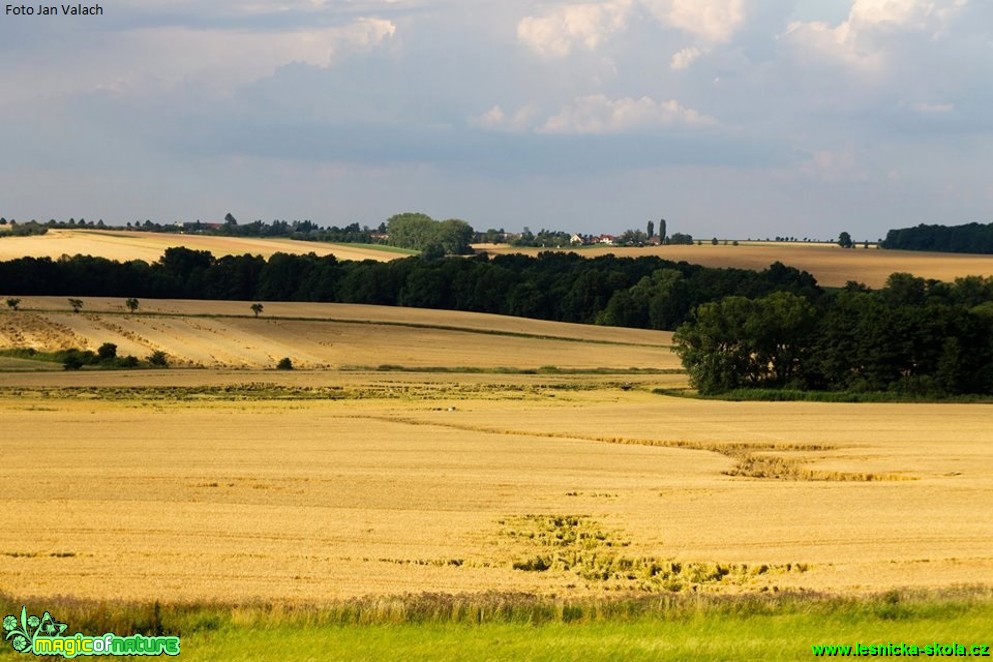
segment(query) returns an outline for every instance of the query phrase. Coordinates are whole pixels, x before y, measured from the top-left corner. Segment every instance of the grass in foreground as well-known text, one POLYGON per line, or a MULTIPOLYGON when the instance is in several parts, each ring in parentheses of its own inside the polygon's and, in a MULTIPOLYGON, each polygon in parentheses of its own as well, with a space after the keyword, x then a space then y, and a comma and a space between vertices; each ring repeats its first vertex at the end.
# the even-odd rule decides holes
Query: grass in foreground
MULTIPOLYGON (((931 593, 891 592, 858 598, 799 594, 728 596, 705 595, 640 597, 609 601, 592 599, 572 601, 518 594, 428 595, 354 600, 318 607, 266 605, 132 605, 116 603, 87 603, 61 598, 29 603, 28 610, 50 610, 55 617, 70 624, 69 633, 178 634, 182 639, 182 658, 189 660, 546 660, 611 659, 623 660, 811 659, 813 644, 958 643, 969 645, 990 643, 988 625, 993 619, 993 592, 977 588, 931 593)), ((10 596, 0 596, 3 614, 18 612, 21 604, 10 596)), ((0 657, 17 656, 10 647, 2 647, 0 657)))

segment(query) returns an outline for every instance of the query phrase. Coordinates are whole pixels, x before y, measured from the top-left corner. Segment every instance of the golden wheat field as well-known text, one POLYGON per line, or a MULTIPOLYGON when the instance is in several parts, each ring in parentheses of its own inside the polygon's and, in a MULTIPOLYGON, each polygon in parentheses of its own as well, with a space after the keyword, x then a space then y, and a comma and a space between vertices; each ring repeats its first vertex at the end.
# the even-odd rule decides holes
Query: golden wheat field
POLYGON ((140 259, 150 263, 157 261, 168 247, 182 246, 195 250, 208 250, 215 256, 252 254, 268 257, 277 252, 296 254, 315 253, 322 256, 332 254, 341 260, 367 260, 386 261, 405 256, 403 253, 354 246, 273 238, 230 237, 156 233, 135 231, 75 230, 53 229, 42 235, 4 238, 0 243, 0 260, 9 260, 27 256, 57 258, 63 255, 89 255, 123 261, 140 259))
MULTIPOLYGON (((677 245, 642 247, 592 247, 579 250, 579 254, 591 257, 609 254, 625 257, 652 256, 711 267, 729 267, 760 270, 777 261, 811 273, 823 287, 842 287, 849 281, 858 281, 874 288, 882 287, 893 272, 908 272, 921 277, 951 282, 956 278, 971 275, 993 276, 993 255, 959 254, 885 250, 859 247, 847 250, 833 244, 741 242, 739 246, 720 244, 715 246, 706 241, 701 245, 677 245)), ((478 245, 478 249, 495 254, 520 252, 533 255, 545 249, 524 249, 501 245, 478 245)))
POLYGON ((849 593, 895 588, 990 584, 993 573, 993 432, 988 405, 733 403, 657 395, 652 389, 686 384, 668 348, 668 333, 595 328, 459 313, 320 304, 269 304, 257 320, 244 303, 142 302, 141 313, 126 315, 115 300, 87 300, 83 313, 73 314, 57 299, 24 299, 25 311, 1 311, 2 344, 123 341, 143 350, 161 346, 176 364, 215 366, 123 371, 0 371, 0 495, 6 514, 0 532, 0 589, 11 595, 226 601, 259 598, 313 602, 352 596, 431 592, 523 591, 567 595, 805 589, 849 593), (262 369, 284 353, 314 368, 287 372, 262 369), (421 371, 369 370, 386 363, 421 371), (630 367, 661 369, 632 374, 630 367))

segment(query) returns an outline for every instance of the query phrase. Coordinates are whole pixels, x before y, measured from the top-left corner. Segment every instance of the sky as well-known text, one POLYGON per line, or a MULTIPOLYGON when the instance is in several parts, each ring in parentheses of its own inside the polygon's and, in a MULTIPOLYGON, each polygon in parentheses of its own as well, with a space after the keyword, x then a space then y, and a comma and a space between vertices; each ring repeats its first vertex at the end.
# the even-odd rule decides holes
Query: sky
POLYGON ((993 4, 985 0, 614 0, 598 2, 523 2, 514 0, 101 0, 102 16, 52 16, 0 14, 0 215, 18 220, 83 218, 121 225, 130 221, 220 221, 229 211, 240 221, 310 219, 322 225, 377 224, 404 210, 467 220, 473 227, 618 233, 665 217, 668 230, 705 238, 834 238, 846 230, 857 240, 875 240, 894 227, 993 221, 993 4))

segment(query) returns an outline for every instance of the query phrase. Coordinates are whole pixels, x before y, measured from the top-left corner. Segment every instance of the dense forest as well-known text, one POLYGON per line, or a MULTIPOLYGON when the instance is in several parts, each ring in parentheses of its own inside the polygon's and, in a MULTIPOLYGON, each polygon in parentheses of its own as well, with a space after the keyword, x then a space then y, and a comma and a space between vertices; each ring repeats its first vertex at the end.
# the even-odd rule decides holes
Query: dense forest
POLYGON ((983 224, 974 222, 969 224, 954 226, 932 225, 921 224, 915 227, 889 230, 886 237, 881 244, 882 248, 893 249, 962 253, 993 254, 993 223, 983 224))
POLYGON ((858 393, 886 391, 930 397, 966 394, 993 394, 993 278, 965 277, 951 284, 893 273, 884 289, 874 292, 853 282, 842 291, 828 294, 814 301, 784 291, 753 299, 734 296, 699 306, 690 320, 679 327, 675 335, 677 348, 694 384, 703 394, 721 393, 737 389, 778 388, 858 393))
POLYGON ((814 300, 822 293, 811 274, 777 263, 762 272, 740 269, 714 269, 652 257, 620 258, 610 255, 588 259, 573 253, 544 252, 535 257, 520 254, 431 259, 422 255, 385 263, 340 261, 332 256, 274 254, 269 260, 251 255, 215 257, 209 252, 177 247, 167 249, 160 260, 152 264, 138 260, 120 263, 103 258, 78 255, 57 260, 27 257, 0 263, 0 278, 5 294, 210 299, 269 301, 316 301, 408 306, 494 313, 578 323, 594 323, 671 330, 686 319, 696 306, 731 295, 758 297, 785 290, 814 300))
POLYGON ((386 262, 342 262, 331 256, 274 254, 270 259, 247 255, 215 258, 210 252, 175 247, 153 264, 138 260, 123 263, 95 257, 23 258, 0 263, 0 279, 5 295, 48 295, 365 303, 482 312, 551 320, 668 330, 676 329, 677 348, 695 386, 705 394, 744 388, 786 388, 841 391, 895 391, 929 395, 993 392, 993 278, 969 277, 947 283, 895 273, 878 292, 853 282, 840 291, 824 291, 810 274, 776 262, 763 271, 709 268, 653 257, 622 258, 612 255, 584 258, 574 253, 544 252, 535 257, 517 254, 455 258, 420 256, 386 262))

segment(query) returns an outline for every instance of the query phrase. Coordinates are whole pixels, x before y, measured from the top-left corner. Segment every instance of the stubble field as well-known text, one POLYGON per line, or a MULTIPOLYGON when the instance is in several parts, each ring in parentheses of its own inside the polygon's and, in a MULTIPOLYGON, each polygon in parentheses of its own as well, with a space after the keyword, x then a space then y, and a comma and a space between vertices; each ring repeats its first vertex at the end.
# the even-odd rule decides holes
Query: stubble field
MULTIPOLYGON (((718 268, 730 267, 760 270, 777 261, 811 273, 824 287, 842 287, 851 279, 875 288, 881 288, 893 272, 908 272, 924 278, 950 281, 969 275, 993 276, 993 255, 937 253, 867 248, 843 249, 834 244, 803 243, 743 242, 736 246, 721 242, 716 246, 705 240, 702 245, 674 245, 624 248, 612 247, 584 247, 576 252, 587 257, 610 254, 629 257, 648 256, 718 268)), ((516 253, 537 254, 541 249, 523 249, 500 245, 481 245, 476 247, 491 254, 516 253)))
POLYGON ((0 243, 0 260, 8 260, 26 256, 58 258, 63 255, 89 255, 122 261, 139 259, 151 263, 157 261, 167 248, 181 246, 194 250, 208 250, 216 257, 249 254, 270 257, 273 253, 306 254, 312 252, 322 256, 332 254, 341 260, 371 260, 385 261, 405 256, 405 252, 350 245, 333 244, 276 238, 231 237, 159 233, 136 231, 79 230, 53 229, 42 235, 19 237, 3 237, 0 243))

